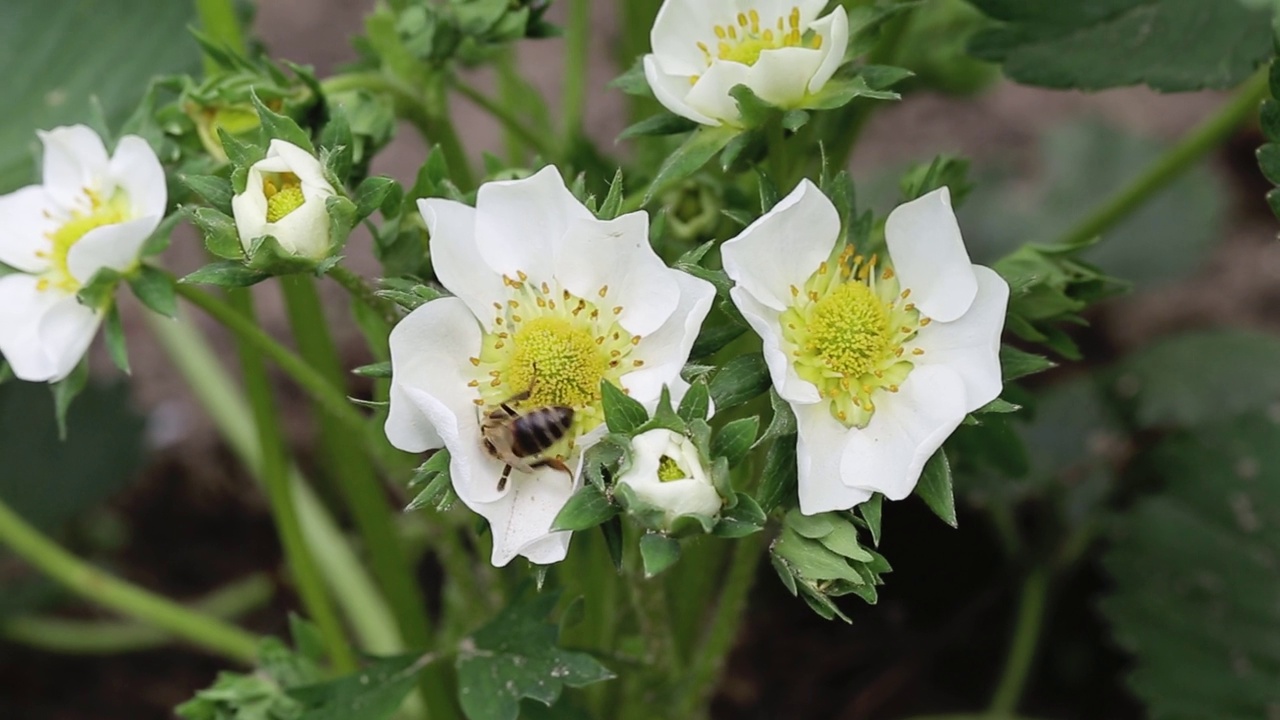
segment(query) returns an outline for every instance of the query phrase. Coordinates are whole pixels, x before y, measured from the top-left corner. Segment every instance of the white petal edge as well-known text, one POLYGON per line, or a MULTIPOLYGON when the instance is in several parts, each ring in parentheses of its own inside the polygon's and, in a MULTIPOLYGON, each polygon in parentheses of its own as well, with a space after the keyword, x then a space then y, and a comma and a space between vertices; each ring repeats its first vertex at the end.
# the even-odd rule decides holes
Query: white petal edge
POLYGON ((648 242, 648 214, 640 210, 608 221, 594 219, 574 221, 557 249, 555 276, 561 286, 577 296, 598 304, 604 311, 616 307, 624 308, 617 320, 630 334, 644 336, 655 332, 675 311, 680 299, 680 287, 672 271, 658 256, 648 242))
POLYGON ((328 188, 304 184, 301 189, 304 197, 303 204, 274 223, 268 223, 262 227, 263 233, 271 235, 278 240, 282 248, 292 254, 320 261, 328 255, 329 245, 330 218, 325 205, 327 198, 333 194, 328 188))
POLYGON ((555 166, 547 166, 529 177, 521 180, 484 183, 480 188, 477 197, 476 235, 480 255, 488 265, 501 275, 516 278, 521 271, 535 282, 552 281, 556 250, 572 222, 595 217, 571 194, 555 166))
POLYGON ((477 209, 455 201, 440 199, 420 199, 417 206, 427 226, 430 237, 429 246, 433 267, 441 284, 463 302, 478 319, 493 319, 493 302, 502 302, 510 295, 499 274, 484 262, 480 254, 476 236, 477 209))
POLYGON ((780 313, 789 307, 793 300, 791 287, 800 288, 830 255, 839 236, 840 220, 834 205, 811 181, 805 179, 786 197, 771 210, 722 246, 721 254, 725 272, 758 302, 780 313))
POLYGON ((848 440, 849 430, 831 416, 827 402, 793 407, 797 420, 797 461, 798 495, 802 514, 809 515, 849 509, 871 497, 873 491, 850 487, 841 481, 841 463, 848 440))
POLYGON ((917 199, 899 206, 890 213, 885 226, 886 241, 893 266, 903 288, 911 290, 913 301, 921 313, 937 321, 950 322, 966 313, 977 292, 977 280, 954 213, 951 206, 949 188, 943 187, 917 199))
POLYGON ((51 306, 41 319, 38 328, 38 340, 53 365, 53 374, 49 382, 59 381, 71 373, 84 356, 95 336, 103 315, 79 303, 75 296, 68 296, 59 300, 51 306))
POLYGON ((280 139, 273 139, 268 148, 267 158, 278 157, 284 162, 289 171, 296 175, 304 186, 309 185, 327 189, 331 194, 334 190, 332 186, 324 177, 322 166, 315 156, 301 147, 280 139))
POLYGON ((146 141, 136 135, 128 135, 121 138, 109 163, 109 174, 117 188, 122 188, 127 194, 135 217, 164 217, 167 201, 167 187, 163 169, 154 151, 146 141))
POLYGON ((841 479, 846 486, 883 493, 890 500, 901 500, 913 491, 925 464, 959 425, 966 414, 964 383, 958 374, 944 366, 916 367, 900 387, 900 393, 892 394, 882 391, 872 398, 878 406, 866 428, 850 431, 841 462, 841 479))
POLYGON ((75 302, 74 296, 60 294, 53 291, 41 291, 37 289, 38 278, 19 273, 0 277, 0 351, 18 379, 31 382, 43 382, 56 379, 57 366, 39 339, 39 325, 45 314, 58 302, 68 300, 75 302))
POLYGON ((967 313, 953 322, 933 322, 920 330, 915 343, 926 352, 914 360, 917 367, 936 365, 946 366, 958 374, 964 383, 966 399, 965 410, 970 413, 1000 396, 1003 384, 999 354, 1010 291, 1007 282, 994 271, 976 264, 973 269, 978 281, 978 292, 967 313))
POLYGON ((684 96, 684 102, 698 113, 725 123, 736 125, 740 123, 741 113, 736 100, 729 94, 731 89, 740 84, 749 85, 748 66, 740 63, 715 59, 684 96))
POLYGON ((46 234, 57 226, 43 214, 49 209, 50 199, 43 187, 34 185, 25 187, 0 197, 0 253, 0 262, 18 270, 31 273, 41 273, 49 268, 48 262, 36 255, 51 246, 46 234))
POLYGON ((620 382, 633 398, 647 405, 658 399, 663 385, 671 387, 674 402, 679 402, 675 395, 682 370, 715 297, 715 287, 708 282, 676 270, 668 270, 678 287, 679 302, 664 324, 648 336, 643 337, 631 355, 633 359, 644 360, 644 366, 621 377, 620 382))
POLYGON ((666 0, 659 9, 650 33, 650 39, 654 57, 660 68, 667 74, 687 77, 702 72, 706 66, 705 57, 698 45, 699 41, 713 48, 715 40, 714 29, 715 25, 734 21, 737 13, 733 0, 666 0))
POLYGON ((849 40, 849 24, 847 11, 841 6, 837 6, 830 14, 812 24, 811 28, 823 38, 822 50, 825 54, 821 63, 809 82, 808 90, 811 94, 821 90, 842 64, 849 40))
POLYGON ((792 107, 799 104, 806 94, 810 82, 822 65, 826 55, 822 50, 798 47, 785 47, 762 52, 756 63, 748 67, 745 76, 745 83, 759 97, 767 102, 782 107, 792 107))
POLYGON ((800 24, 802 29, 808 28, 824 7, 828 4, 826 0, 735 0, 736 6, 736 12, 748 12, 753 9, 758 11, 762 26, 772 27, 779 17, 786 18, 789 24, 789 16, 792 8, 798 8, 800 12, 800 24))
POLYGON ((79 209, 86 210, 84 192, 85 188, 94 189, 107 177, 109 162, 107 152, 102 140, 95 131, 84 125, 73 125, 37 132, 44 146, 43 167, 43 184, 46 190, 64 210, 79 209))
POLYGON ((509 493, 499 501, 487 503, 466 502, 468 506, 489 521, 493 542, 491 561, 497 567, 504 566, 517 556, 524 555, 537 564, 549 564, 563 559, 571 532, 551 532, 552 522, 579 487, 579 482, 570 479, 565 473, 543 467, 531 475, 524 474, 511 478, 509 493))
POLYGON ((100 226, 89 231, 68 250, 67 265, 72 276, 81 283, 88 283, 99 270, 106 268, 122 271, 129 270, 137 264, 141 248, 162 220, 159 216, 137 218, 121 223, 100 226))
POLYGON ((815 385, 799 377, 795 370, 781 334, 780 313, 756 301, 752 295, 740 286, 730 290, 731 299, 762 341, 762 350, 775 388, 781 397, 788 402, 803 404, 817 403, 822 399, 815 385))
POLYGON ((686 102, 685 97, 690 89, 689 76, 667 73, 660 68, 654 55, 650 54, 642 58, 646 79, 657 100, 671 112, 701 124, 717 126, 723 123, 696 110, 686 102))

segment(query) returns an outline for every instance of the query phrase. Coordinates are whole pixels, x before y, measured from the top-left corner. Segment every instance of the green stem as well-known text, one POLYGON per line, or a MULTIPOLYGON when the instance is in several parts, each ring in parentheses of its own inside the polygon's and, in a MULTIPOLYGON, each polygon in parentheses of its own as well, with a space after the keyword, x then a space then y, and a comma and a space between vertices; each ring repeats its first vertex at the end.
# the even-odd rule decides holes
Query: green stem
POLYGON ((1013 715, 1021 699, 1035 656, 1046 615, 1046 604, 1050 575, 1047 568, 1035 568, 1026 579, 1021 591, 1017 620, 1013 632, 1005 667, 988 711, 988 715, 1000 717, 1013 715))
POLYGON ((592 31, 591 22, 591 0, 570 0, 565 42, 564 81, 562 100, 562 117, 565 148, 570 148, 581 134, 583 118, 585 113, 587 74, 591 65, 589 56, 592 31))
MULTIPOLYGON (((257 431, 263 480, 283 549, 307 614, 317 625, 336 669, 342 673, 356 669, 355 656, 329 597, 301 529, 287 474, 288 464, 287 453, 264 360, 257 350, 245 343, 238 345, 245 388, 257 431)), ((229 303, 242 318, 252 323, 256 323, 251 295, 244 288, 228 292, 229 303)))
POLYGON ((558 156, 557 151, 542 137, 530 130, 526 120, 520 118, 508 108, 465 83, 456 82, 452 87, 462 96, 490 115, 501 124, 506 131, 517 138, 548 162, 553 162, 558 156))
POLYGON ((216 618, 194 611, 88 565, 65 550, 27 523, 0 499, 0 541, 34 567, 87 600, 163 630, 206 650, 250 666, 256 661, 258 639, 250 633, 216 618))
MULTIPOLYGON (((48 652, 81 655, 114 654, 152 649, 174 640, 171 634, 150 625, 132 621, 91 621, 32 615, 20 615, 0 621, 0 638, 48 652)), ((259 573, 234 582, 191 604, 195 611, 223 620, 235 619, 267 604, 274 594, 274 584, 268 575, 259 573)))
POLYGON ((393 302, 377 295, 375 289, 371 286, 359 275, 347 268, 339 264, 332 267, 327 271, 327 275, 346 290, 353 299, 363 304, 375 312, 378 316, 388 327, 393 326, 402 318, 402 314, 398 306, 393 302))
POLYGON ((1234 97, 1214 115, 1204 121, 1172 147, 1127 187, 1059 239, 1056 244, 1075 245, 1087 242, 1109 230, 1195 164, 1199 160, 1229 137, 1237 128, 1256 114, 1260 102, 1269 95, 1268 69, 1264 68, 1239 87, 1234 97))
MULTIPOLYGON (((403 653, 404 647, 386 604, 343 534, 296 467, 290 467, 290 480, 299 518, 307 543, 313 550, 330 590, 340 604, 366 651, 380 656, 403 653)), ((202 337, 187 318, 173 321, 148 313, 146 317, 155 336, 167 353, 174 367, 181 373, 231 449, 257 478, 262 478, 262 463, 250 410, 241 393, 202 337)))
POLYGON ((351 435, 363 442, 369 453, 384 470, 394 472, 403 465, 397 452, 388 445, 382 435, 348 399, 344 394, 331 386, 325 377, 298 356, 276 341, 255 323, 243 316, 226 303, 196 287, 179 283, 175 288, 179 295, 215 319, 240 340, 274 362, 322 408, 345 426, 351 435))
MULTIPOLYGON (((414 580, 413 571, 396 531, 396 525, 384 490, 375 469, 359 448, 347 440, 345 428, 333 417, 322 413, 320 427, 321 452, 326 456, 340 492, 351 511, 371 559, 374 574, 381 583, 406 643, 416 649, 424 649, 430 645, 430 634, 425 611, 425 601, 414 580)), ((304 274, 281 278, 286 307, 297 345, 304 359, 323 376, 330 387, 342 393, 345 383, 345 375, 325 319, 314 281, 304 274)), ((432 709, 451 705, 451 696, 439 672, 424 674, 424 699, 432 709)))
POLYGON ((761 555, 766 545, 763 532, 738 540, 723 584, 723 588, 711 624, 704 635, 700 646, 694 651, 687 674, 688 680, 678 701, 676 717, 698 717, 705 713, 705 708, 714 690, 743 619, 761 555))

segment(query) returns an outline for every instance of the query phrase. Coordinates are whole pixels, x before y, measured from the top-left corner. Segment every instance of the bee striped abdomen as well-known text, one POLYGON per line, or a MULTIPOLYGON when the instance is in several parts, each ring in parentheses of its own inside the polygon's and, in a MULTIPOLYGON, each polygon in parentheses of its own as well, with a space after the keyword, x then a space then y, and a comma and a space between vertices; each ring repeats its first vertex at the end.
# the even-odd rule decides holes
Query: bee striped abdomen
POLYGON ((540 453, 558 442, 570 429, 574 414, 573 408, 559 406, 542 408, 518 417, 511 423, 512 451, 516 457, 528 457, 540 453))

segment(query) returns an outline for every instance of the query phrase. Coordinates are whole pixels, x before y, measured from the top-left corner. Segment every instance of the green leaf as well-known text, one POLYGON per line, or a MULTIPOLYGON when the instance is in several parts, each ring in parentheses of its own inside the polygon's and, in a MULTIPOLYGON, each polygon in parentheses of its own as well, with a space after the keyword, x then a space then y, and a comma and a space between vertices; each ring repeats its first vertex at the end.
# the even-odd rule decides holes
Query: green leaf
POLYGON ((358 221, 365 219, 381 208, 388 205, 399 206, 403 196, 403 192, 396 181, 390 177, 375 176, 366 178, 361 182, 356 191, 356 209, 355 216, 358 221))
POLYGON ((578 492, 573 495, 556 516, 551 526, 551 530, 579 531, 594 528, 618 514, 620 510, 595 484, 587 483, 578 492))
POLYGON ((207 265, 184 277, 179 282, 187 284, 203 284, 224 287, 248 287, 268 279, 271 275, 253 270, 238 262, 227 260, 207 265))
POLYGON ((126 339, 118 307, 113 305, 107 313, 104 322, 104 340, 110 356, 116 367, 126 374, 131 374, 126 339))
POLYGON ((624 181, 622 170, 618 167, 610 184, 609 189, 597 212, 597 216, 603 220, 611 220, 621 214, 625 198, 624 181))
POLYGON ((650 417, 642 404, 626 395, 621 389, 606 380, 601 382, 602 399, 603 409, 607 426, 611 432, 624 434, 632 432, 646 423, 650 417))
POLYGON ((1273 336, 1241 330, 1222 329, 1183 334, 1163 341, 1120 362, 1110 375, 1113 390, 1124 402, 1132 404, 1135 421, 1142 428, 1177 426, 1190 427, 1223 420, 1245 412, 1268 407, 1280 397, 1280 340, 1273 336))
POLYGON ((733 507, 723 510, 713 532, 715 536, 725 538, 737 538, 746 536, 762 530, 767 522, 767 516, 754 498, 744 493, 736 493, 736 502, 733 507))
POLYGON ((187 213, 201 233, 208 251, 217 257, 229 260, 240 260, 245 256, 234 219, 230 215, 211 208, 196 208, 186 207, 187 213))
POLYGON ((1171 437, 1156 448, 1148 465, 1163 482, 1159 491, 1142 499, 1108 527, 1114 529, 1103 560, 1115 589, 1100 603, 1119 643, 1133 654, 1128 683, 1154 720, 1210 718, 1217 720, 1251 720, 1272 716, 1280 705, 1280 671, 1276 650, 1280 645, 1280 578, 1275 569, 1275 553, 1280 544, 1280 461, 1280 427, 1266 415, 1250 415, 1227 423, 1171 437))
POLYGON ((452 488, 450 469, 450 455, 447 449, 440 449, 417 469, 409 484, 410 489, 422 488, 406 508, 406 512, 432 507, 441 512, 447 511, 458 498, 452 488))
POLYGON ((198 69, 199 52, 185 29, 195 21, 193 4, 152 0, 86 0, 52 3, 35 0, 4 0, 0 28, 0 67, 6 68, 5 112, 0 124, 0 195, 34 181, 39 143, 34 131, 83 122, 90 116, 91 100, 99 100, 107 120, 113 127, 122 122, 138 104, 152 76, 198 69))
POLYGON ((775 389, 771 387, 769 391, 770 402, 773 413, 770 423, 765 432, 756 442, 753 447, 757 447, 773 439, 796 434, 797 430, 796 417, 789 403, 782 399, 775 389))
POLYGON ((194 698, 176 707, 174 713, 185 720, 298 720, 302 713, 302 705, 288 696, 283 688, 269 677, 220 672, 213 686, 197 692, 194 698))
POLYGON ((724 148, 739 131, 729 126, 702 127, 689 135, 685 142, 668 156, 651 183, 644 198, 644 204, 648 204, 659 190, 666 188, 698 171, 713 157, 724 148))
POLYGON ((673 135, 692 131, 698 128, 699 124, 686 118, 668 112, 664 112, 644 119, 626 128, 617 136, 619 141, 640 137, 673 135))
POLYGON ((1271 52, 1270 11, 1248 9, 1238 2, 1205 2, 1201 0, 1091 0, 1068 3, 1047 1, 1023 2, 1016 0, 970 0, 973 5, 1003 24, 974 37, 970 51, 979 58, 1000 63, 1006 75, 1021 83, 1046 87, 1092 90, 1140 84, 1165 92, 1232 87, 1246 78, 1271 52))
POLYGON ((105 309, 113 304, 114 294, 121 278, 120 272, 108 267, 103 267, 96 272, 85 285, 76 292, 77 301, 90 308, 105 309))
POLYGON ((307 707, 297 720, 349 720, 353 718, 364 720, 387 720, 393 716, 415 686, 417 677, 424 667, 436 659, 435 655, 410 654, 396 657, 380 658, 367 667, 355 673, 324 683, 293 688, 288 693, 307 707))
POLYGON ((758 127, 767 122, 769 118, 777 115, 782 112, 780 108, 765 101, 755 94, 750 87, 744 84, 739 84, 732 87, 729 93, 734 99, 739 108, 741 121, 745 127, 750 128, 758 127))
POLYGON ((390 379, 392 376, 392 365, 390 361, 385 361, 357 367, 350 371, 353 374, 362 377, 385 379, 390 379))
POLYGON ((710 399, 709 390, 706 382, 700 380, 690 385, 677 410, 677 415, 686 422, 691 422, 695 420, 705 420, 710 410, 710 399))
POLYGON ((819 92, 808 95, 803 102, 805 108, 821 110, 831 110, 843 107, 856 98, 864 98, 880 100, 898 100, 901 96, 896 92, 875 89, 870 86, 865 78, 858 76, 850 78, 834 78, 824 85, 819 92))
POLYGON ((767 453, 760 487, 756 495, 763 512, 768 513, 793 497, 796 491, 798 475, 796 437, 792 435, 777 438, 767 453))
POLYGON ((177 304, 173 279, 168 273, 148 265, 143 265, 133 274, 128 277, 128 282, 133 293, 146 307, 159 314, 171 318, 176 316, 177 304))
POLYGON ((459 699, 468 720, 517 720, 521 698, 529 698, 550 707, 560 697, 563 687, 582 687, 613 678, 613 674, 588 654, 564 650, 556 646, 557 626, 544 621, 557 600, 556 594, 548 592, 506 608, 493 620, 463 642, 458 650, 457 661, 459 699))
POLYGON ((865 522, 867 529, 871 536, 873 545, 878 547, 880 543, 883 495, 875 492, 870 499, 858 506, 858 512, 865 522))
POLYGON ((919 496, 938 517, 953 528, 958 526, 955 506, 952 475, 950 465, 943 450, 939 450, 926 464, 914 492, 915 495, 919 496))
POLYGON ((738 357, 726 364, 713 378, 709 387, 710 394, 718 413, 749 401, 767 390, 770 385, 768 369, 761 354, 752 354, 738 357))
POLYGON ((1057 364, 1042 356, 1028 353, 1008 345, 1002 345, 1000 349, 1000 359, 1003 382, 1009 382, 1030 375, 1039 373, 1056 367, 1057 364))
POLYGON ((679 560, 680 554, 680 542, 666 535, 652 532, 641 536, 639 543, 639 549, 646 578, 652 578, 669 568, 679 560))
POLYGON ((264 148, 270 139, 280 139, 295 145, 314 156, 315 152, 310 135, 304 130, 290 117, 276 113, 266 106, 258 96, 256 92, 251 92, 250 97, 251 101, 260 118, 264 148))
POLYGON ((759 418, 755 416, 747 417, 726 424, 715 437, 712 444, 712 456, 725 457, 730 468, 737 467, 745 458, 755 441, 759 428, 759 418))
POLYGON ((626 72, 609 83, 608 87, 617 89, 629 95, 652 98, 653 92, 648 83, 645 73, 642 58, 637 56, 636 60, 626 72))
POLYGON ((200 197, 212 208, 228 216, 232 214, 232 203, 233 193, 230 182, 225 178, 212 175, 199 175, 179 174, 176 179, 192 192, 200 197))

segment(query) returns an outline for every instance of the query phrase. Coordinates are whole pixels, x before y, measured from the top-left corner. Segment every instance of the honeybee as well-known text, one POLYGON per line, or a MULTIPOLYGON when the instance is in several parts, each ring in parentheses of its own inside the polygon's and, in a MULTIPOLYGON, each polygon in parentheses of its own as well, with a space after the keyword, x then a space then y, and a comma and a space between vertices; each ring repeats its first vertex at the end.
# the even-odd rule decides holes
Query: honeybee
POLYGON ((487 411, 480 425, 482 444, 487 454, 506 464, 497 485, 499 491, 503 490, 513 469, 529 473, 540 467, 550 467, 572 476, 572 470, 557 457, 541 458, 537 457, 564 437, 569 430, 574 416, 574 410, 566 406, 547 406, 520 413, 511 406, 529 398, 530 390, 515 396, 487 411))

